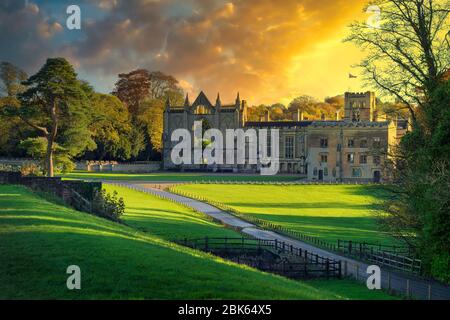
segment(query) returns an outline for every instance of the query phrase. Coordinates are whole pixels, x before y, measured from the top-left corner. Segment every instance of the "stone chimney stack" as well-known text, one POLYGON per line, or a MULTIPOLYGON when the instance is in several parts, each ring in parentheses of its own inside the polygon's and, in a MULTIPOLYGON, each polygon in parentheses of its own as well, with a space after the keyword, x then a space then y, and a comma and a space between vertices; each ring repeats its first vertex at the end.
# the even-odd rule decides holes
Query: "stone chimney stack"
POLYGON ((270 121, 270 110, 266 110, 265 115, 265 121, 268 122, 270 121))
POLYGON ((301 112, 298 108, 297 110, 293 112, 292 120, 295 121, 303 121, 303 112, 301 112))
POLYGON ((167 96, 165 104, 165 112, 170 112, 171 106, 169 96, 167 96))
POLYGON ((340 121, 341 120, 340 115, 340 110, 337 110, 335 114, 335 119, 336 121, 340 121))

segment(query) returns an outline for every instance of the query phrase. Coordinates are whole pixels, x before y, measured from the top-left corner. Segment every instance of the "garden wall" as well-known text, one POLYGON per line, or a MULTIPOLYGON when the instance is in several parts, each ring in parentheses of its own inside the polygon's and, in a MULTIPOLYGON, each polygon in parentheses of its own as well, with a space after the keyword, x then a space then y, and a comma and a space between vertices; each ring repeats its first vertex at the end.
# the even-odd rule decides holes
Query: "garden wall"
POLYGON ((90 212, 90 203, 94 197, 94 194, 102 189, 102 182, 90 182, 70 180, 63 180, 59 177, 46 177, 22 176, 20 172, 4 172, 0 171, 0 184, 17 184, 24 185, 35 191, 47 192, 64 200, 63 201, 79 210, 90 212))
POLYGON ((76 169, 89 171, 96 172, 112 172, 135 173, 145 173, 159 171, 161 168, 161 162, 156 161, 146 162, 123 163, 119 163, 114 161, 91 161, 87 162, 76 162, 76 169))

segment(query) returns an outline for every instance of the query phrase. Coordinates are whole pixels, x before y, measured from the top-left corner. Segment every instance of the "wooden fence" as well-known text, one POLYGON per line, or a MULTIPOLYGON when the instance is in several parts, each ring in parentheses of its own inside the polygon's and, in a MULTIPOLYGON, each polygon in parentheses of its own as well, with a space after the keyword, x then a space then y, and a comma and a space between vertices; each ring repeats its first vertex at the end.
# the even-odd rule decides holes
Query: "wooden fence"
POLYGON ((357 257, 361 259, 396 269, 401 271, 421 275, 421 260, 413 258, 411 252, 408 248, 402 247, 378 244, 373 244, 362 242, 357 242, 341 240, 338 240, 338 251, 342 253, 357 257))
POLYGON ((297 248, 293 246, 277 240, 267 240, 247 238, 211 238, 205 237, 196 239, 185 239, 181 241, 175 241, 180 244, 197 249, 213 253, 221 253, 226 252, 235 254, 240 253, 245 254, 251 252, 261 252, 264 250, 274 251, 287 256, 287 259, 281 259, 276 262, 268 262, 263 259, 243 259, 238 256, 231 260, 251 266, 263 271, 279 274, 287 277, 296 279, 301 278, 315 278, 319 277, 332 278, 341 278, 342 274, 341 261, 325 258, 302 248, 297 248), (300 262, 294 261, 291 260, 300 260, 300 262))
POLYGON ((286 235, 321 248, 334 252, 348 254, 353 257, 357 257, 364 260, 393 268, 408 273, 421 274, 421 261, 410 256, 411 252, 407 248, 399 246, 388 246, 380 244, 361 243, 343 240, 339 240, 335 243, 325 241, 319 238, 301 233, 271 222, 263 220, 248 214, 244 214, 233 208, 222 203, 211 200, 191 193, 181 191, 172 186, 169 190, 174 193, 204 202, 230 213, 246 221, 254 224, 262 228, 286 235))
POLYGON ((290 236, 297 239, 331 251, 337 251, 337 244, 322 240, 320 238, 304 234, 300 232, 295 231, 274 223, 253 216, 248 214, 244 214, 233 208, 222 203, 218 202, 190 193, 178 190, 176 186, 168 188, 170 192, 186 197, 198 200, 209 204, 222 210, 230 213, 246 221, 254 224, 265 229, 290 236))

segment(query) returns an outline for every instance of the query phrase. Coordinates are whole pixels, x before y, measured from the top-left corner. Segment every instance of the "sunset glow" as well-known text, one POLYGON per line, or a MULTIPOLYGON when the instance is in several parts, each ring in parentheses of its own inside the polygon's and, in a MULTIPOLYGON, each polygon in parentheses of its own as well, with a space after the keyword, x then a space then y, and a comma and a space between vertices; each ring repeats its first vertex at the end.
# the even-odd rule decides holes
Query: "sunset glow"
POLYGON ((3 49, 0 58, 23 67, 30 74, 36 72, 48 56, 64 56, 75 65, 81 78, 88 80, 97 90, 105 92, 111 91, 119 73, 128 72, 136 68, 161 71, 175 76, 186 91, 194 95, 203 89, 209 97, 220 91, 224 101, 233 101, 237 91, 251 104, 282 102, 286 104, 295 96, 306 94, 320 98, 340 94, 348 90, 356 91, 364 90, 359 78, 349 79, 348 73, 359 74, 352 66, 360 61, 362 54, 354 45, 341 42, 348 32, 348 24, 356 19, 367 19, 368 15, 364 11, 365 0, 337 1, 290 0, 282 1, 257 0, 213 1, 198 0, 180 1, 175 0, 151 1, 78 1, 82 14, 82 30, 68 30, 65 26, 67 1, 36 1, 15 1, 0 5, 0 26, 2 31, 13 23, 10 32, 2 32, 0 41, 9 43, 8 47, 3 49))

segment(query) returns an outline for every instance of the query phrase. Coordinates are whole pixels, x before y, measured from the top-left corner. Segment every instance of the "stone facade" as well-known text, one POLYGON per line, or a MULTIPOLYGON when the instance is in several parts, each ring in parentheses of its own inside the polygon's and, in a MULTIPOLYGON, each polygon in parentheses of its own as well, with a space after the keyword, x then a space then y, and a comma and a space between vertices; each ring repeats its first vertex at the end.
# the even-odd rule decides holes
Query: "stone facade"
POLYGON ((280 163, 280 173, 292 173, 311 180, 334 182, 345 181, 377 182, 383 180, 383 166, 389 146, 394 145, 399 139, 396 121, 386 121, 378 116, 376 108, 376 101, 374 92, 356 93, 345 93, 345 101, 344 120, 303 121, 299 112, 293 121, 271 121, 268 114, 263 121, 253 122, 246 121, 247 107, 245 101, 241 101, 238 95, 234 104, 222 105, 219 96, 213 106, 202 91, 191 105, 187 96, 184 106, 172 106, 167 102, 164 114, 163 147, 163 163, 165 169, 226 171, 241 172, 259 172, 260 164, 228 165, 185 165, 177 166, 172 163, 170 156, 172 148, 178 143, 170 141, 171 134, 175 129, 182 128, 192 130, 194 121, 206 121, 210 127, 220 129, 225 138, 225 129, 279 129, 280 163))

